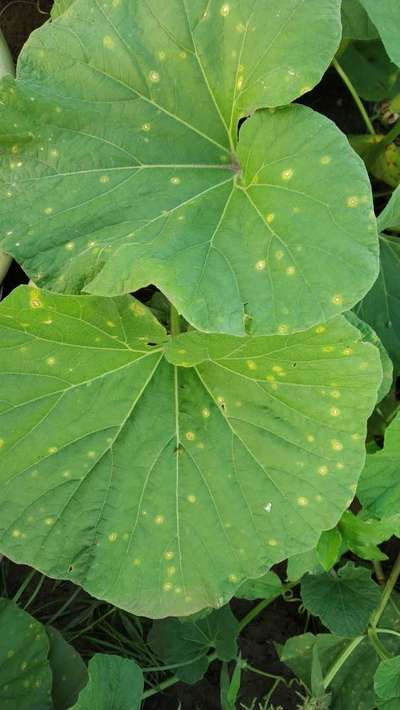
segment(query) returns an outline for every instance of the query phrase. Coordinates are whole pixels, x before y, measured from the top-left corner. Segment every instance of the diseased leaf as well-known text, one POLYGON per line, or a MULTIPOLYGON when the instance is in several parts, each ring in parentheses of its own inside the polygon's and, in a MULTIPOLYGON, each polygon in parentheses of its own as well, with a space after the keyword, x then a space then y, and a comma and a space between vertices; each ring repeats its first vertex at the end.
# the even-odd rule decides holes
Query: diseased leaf
POLYGON ((52 709, 51 696, 51 672, 47 659, 49 644, 45 631, 41 624, 20 608, 13 601, 6 599, 0 599, 0 706, 2 710, 48 710, 52 709))
POLYGON ((378 269, 378 250, 370 184, 364 168, 334 124, 304 106, 254 111, 261 107, 281 107, 315 85, 330 62, 340 40, 340 0, 243 0, 239 3, 224 3, 220 0, 120 1, 75 0, 70 9, 32 35, 21 56, 16 84, 10 78, 1 84, 2 175, 5 183, 0 195, 1 248, 14 255, 35 282, 57 291, 120 295, 150 284, 157 285, 191 324, 202 330, 239 335, 285 333, 302 330, 352 307, 371 287, 378 269), (238 137, 238 121, 247 117, 238 137))
MULTIPOLYGON (((381 340, 373 329, 369 322, 364 321, 353 312, 351 311, 346 313, 346 317, 353 325, 357 327, 362 335, 362 340, 373 344, 378 348, 380 355, 383 374, 382 382, 378 392, 378 403, 388 394, 391 389, 393 382, 393 364, 381 340)), ((359 304, 357 308, 361 314, 362 309, 359 304)), ((374 318, 370 318, 368 312, 367 314, 370 320, 374 318)), ((381 263, 381 269, 383 268, 381 263)))
POLYGON ((371 21, 364 7, 360 4, 360 0, 342 0, 342 11, 343 39, 370 40, 378 38, 378 33, 375 27, 371 21))
POLYGON ((370 616, 380 600, 380 588, 372 581, 370 571, 362 567, 355 567, 353 563, 348 563, 336 573, 326 573, 322 575, 307 575, 302 579, 301 588, 301 594, 304 606, 312 614, 320 617, 323 624, 334 634, 344 636, 354 636, 364 632, 370 616))
POLYGON ((301 579, 306 573, 315 574, 321 574, 324 569, 318 557, 316 547, 315 547, 305 552, 297 554, 289 557, 287 568, 287 576, 288 580, 293 582, 301 579))
POLYGON ((383 450, 367 455, 366 464, 361 476, 357 492, 359 499, 369 512, 380 518, 390 517, 398 513, 400 509, 400 479, 399 475, 400 467, 400 414, 398 414, 386 431, 383 450))
POLYGON ((350 143, 357 152, 363 159, 369 171, 375 178, 384 182, 394 188, 398 186, 400 179, 400 147, 395 143, 389 143, 384 149, 377 153, 377 145, 386 137, 383 135, 377 135, 373 136, 363 135, 350 136, 350 143))
POLYGON ((374 677, 374 688, 378 697, 385 700, 389 700, 396 698, 399 703, 400 701, 400 656, 394 656, 396 657, 386 659, 379 664, 374 677))
POLYGON ((393 62, 400 66, 400 5, 398 0, 360 0, 367 13, 379 32, 388 54, 393 62))
POLYGON ((249 600, 253 600, 262 599, 271 601, 282 594, 282 584, 277 574, 269 570, 266 574, 256 579, 250 579, 242 584, 237 591, 235 595, 236 597, 249 600))
POLYGON ((48 658, 52 674, 52 697, 54 710, 67 710, 77 699, 80 691, 86 684, 88 680, 87 669, 82 659, 75 649, 68 643, 65 640, 60 632, 55 628, 51 626, 46 626, 45 628, 50 643, 49 656, 48 658))
POLYGON ((51 10, 51 19, 55 19, 68 10, 75 0, 55 0, 54 4, 51 10))
POLYGON ((54 577, 71 579, 98 597, 144 616, 186 615, 203 608, 221 606, 246 579, 259 576, 274 563, 315 546, 323 530, 333 528, 353 496, 365 456, 366 419, 374 407, 382 375, 379 354, 344 317, 292 336, 238 338, 189 332, 169 339, 150 311, 129 296, 116 299, 54 295, 22 286, 0 304, 0 369, 2 376, 0 471, 0 551, 20 562, 26 562, 54 577))
POLYGON ((390 60, 381 41, 356 42, 350 43, 340 58, 341 65, 350 78, 357 92, 364 100, 375 101, 392 98, 400 92, 400 73, 398 67, 390 61, 390 60))
POLYGON ((232 661, 237 656, 237 637, 239 630, 239 625, 228 605, 213 612, 205 618, 194 621, 181 621, 177 619, 169 619, 154 621, 148 639, 151 647, 167 665, 183 663, 173 672, 183 681, 187 683, 194 683, 202 678, 208 667, 207 652, 211 649, 215 649, 220 660, 225 661, 232 661), (187 663, 193 658, 193 663, 187 663))
POLYGON ((139 666, 132 660, 113 655, 103 654, 96 654, 89 662, 88 670, 89 674, 89 682, 81 692, 78 701, 70 710, 119 710, 139 710, 143 691, 143 675, 139 666))

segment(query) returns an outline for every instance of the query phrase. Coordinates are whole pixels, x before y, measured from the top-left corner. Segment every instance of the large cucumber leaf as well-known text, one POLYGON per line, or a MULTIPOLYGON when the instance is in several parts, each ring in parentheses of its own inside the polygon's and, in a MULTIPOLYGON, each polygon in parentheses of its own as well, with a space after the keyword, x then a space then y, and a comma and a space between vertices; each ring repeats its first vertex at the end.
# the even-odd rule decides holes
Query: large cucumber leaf
POLYGON ((186 615, 204 607, 217 607, 229 599, 244 580, 262 575, 272 563, 315 546, 322 530, 333 528, 352 498, 364 463, 366 420, 375 403, 382 375, 379 354, 343 316, 297 335, 241 338, 188 332, 169 340, 151 312, 129 296, 109 299, 87 296, 60 296, 22 286, 0 305, 0 369, 2 373, 2 397, 0 405, 0 550, 15 560, 28 562, 51 576, 72 579, 93 594, 144 616, 186 615))
POLYGON ((49 651, 49 642, 44 627, 26 612, 19 608, 13 601, 6 599, 0 599, 0 706, 2 710, 48 710, 52 707, 51 696, 52 676, 47 658, 49 651))
POLYGON ((216 0, 181 0, 141 2, 137 0, 76 0, 53 20, 31 36, 21 56, 16 83, 8 77, 1 85, 2 112, 0 117, 2 186, 0 205, 0 247, 14 255, 35 282, 57 291, 120 295, 151 283, 160 287, 190 323, 201 329, 238 335, 284 333, 302 330, 352 307, 372 285, 378 270, 378 248, 368 173, 341 133, 327 119, 302 106, 254 111, 261 107, 281 107, 316 85, 336 50, 341 35, 340 0, 243 0, 231 4, 216 0), (238 133, 239 119, 250 116, 247 120, 238 133))

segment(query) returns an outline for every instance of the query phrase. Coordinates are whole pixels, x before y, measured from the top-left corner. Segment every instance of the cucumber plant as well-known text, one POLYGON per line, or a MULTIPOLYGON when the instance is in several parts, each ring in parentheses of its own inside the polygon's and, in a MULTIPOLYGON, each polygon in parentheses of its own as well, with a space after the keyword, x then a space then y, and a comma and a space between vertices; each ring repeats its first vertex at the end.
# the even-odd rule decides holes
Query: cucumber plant
MULTIPOLYGON (((395 149, 396 125, 386 137, 378 135, 357 91, 355 53, 374 42, 384 67, 400 64, 398 53, 400 10, 389 0, 377 5, 369 0, 231 0, 173 0, 166 4, 156 0, 55 0, 50 20, 32 34, 19 57, 15 79, 9 64, 0 85, 0 245, 4 272, 13 257, 32 281, 14 290, 0 305, 0 553, 56 579, 69 580, 120 609, 156 620, 148 639, 153 651, 187 683, 201 678, 212 659, 221 660, 221 702, 224 710, 235 708, 241 673, 250 667, 237 655, 236 635, 253 617, 238 625, 226 604, 235 595, 245 599, 263 598, 262 608, 301 580, 303 603, 332 633, 292 638, 279 653, 310 691, 315 707, 342 707, 343 667, 352 653, 367 653, 375 673, 380 645, 377 626, 394 588, 393 576, 383 600, 367 569, 348 564, 333 572, 344 553, 372 562, 379 578, 382 542, 399 531, 396 482, 398 419, 391 424, 383 451, 372 453, 377 418, 383 429, 395 417, 400 331, 398 304, 400 201, 398 187, 376 221, 369 171, 385 175, 386 146, 395 149), (312 91, 331 63, 352 93, 369 133, 350 140, 326 117, 295 101, 312 91), (285 589, 269 568, 289 559, 285 589), (356 494, 364 507, 359 516, 348 510, 356 494), (350 611, 338 624, 338 598, 350 611), (237 660, 232 676, 226 664, 237 660)), ((125 709, 150 696, 138 667, 105 657, 91 662, 87 684, 74 707, 84 709, 115 686, 125 709)), ((392 677, 398 666, 383 659, 368 697, 395 698, 392 677)), ((43 661, 49 698, 51 675, 44 646, 43 661)), ((390 86, 392 99, 398 78, 397 69, 390 86)))

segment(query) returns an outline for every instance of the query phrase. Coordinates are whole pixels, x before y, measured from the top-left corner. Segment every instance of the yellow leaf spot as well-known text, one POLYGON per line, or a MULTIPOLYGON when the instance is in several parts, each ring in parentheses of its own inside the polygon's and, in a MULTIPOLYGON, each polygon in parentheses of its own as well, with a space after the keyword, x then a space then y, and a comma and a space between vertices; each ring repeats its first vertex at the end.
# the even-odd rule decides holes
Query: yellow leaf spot
POLYGON ((286 274, 289 276, 291 276, 295 274, 296 272, 296 270, 294 266, 289 266, 286 270, 286 274))
POLYGON ((266 267, 266 260, 260 260, 255 263, 255 268, 257 271, 261 271, 265 269, 266 267))
POLYGON ((297 498, 297 502, 299 506, 303 507, 307 506, 309 502, 307 498, 302 496, 297 498))
POLYGON ((228 579, 231 583, 235 583, 239 580, 238 579, 237 575, 234 574, 230 574, 228 578, 228 579))
POLYGON ((104 175, 100 176, 99 180, 101 184, 107 184, 110 180, 109 176, 107 175, 104 175))
POLYGON ((280 250, 277 250, 275 253, 275 258, 279 261, 283 259, 284 257, 284 252, 280 250))
POLYGON ((278 334, 283 335, 288 334, 289 330, 288 326, 285 324, 280 324, 278 327, 278 334))
POLYGON ((45 525, 50 526, 54 524, 55 520, 55 519, 51 517, 46 517, 44 521, 45 525))
POLYGON ((231 9, 229 4, 225 3, 220 9, 220 13, 223 17, 227 17, 229 14, 231 9))
POLYGON ((150 82, 154 83, 158 83, 160 80, 160 76, 158 72, 154 70, 151 70, 149 74, 149 78, 150 82))
POLYGON ((185 435, 187 440, 189 441, 193 441, 196 437, 195 433, 191 431, 187 431, 185 435))
POLYGON ((2 438, 0 438, 0 449, 4 447, 5 443, 4 439, 2 438))
POLYGON ((162 51, 162 50, 158 52, 158 57, 160 61, 165 61, 166 57, 166 55, 165 51, 162 51))
POLYGON ((354 196, 349 196, 347 199, 347 206, 350 208, 354 208, 358 206, 360 201, 358 197, 354 196))
POLYGON ((334 351, 335 349, 335 347, 331 345, 327 345, 322 347, 322 352, 324 352, 329 353, 334 351))
POLYGON ((109 35, 107 35, 103 37, 103 46, 108 49, 113 49, 115 45, 114 39, 109 35))
POLYGON ((342 352, 342 354, 346 356, 350 356, 353 352, 352 348, 348 347, 346 347, 342 352))
POLYGON ((142 126, 142 130, 145 132, 149 132, 151 129, 151 124, 149 123, 144 123, 142 126))
POLYGON ((141 560, 138 558, 134 558, 132 564, 136 567, 141 565, 141 560))
POLYGON ((339 408, 335 407, 332 407, 330 410, 330 415, 334 417, 336 417, 340 416, 341 412, 339 408))
POLYGON ((163 586, 163 590, 167 592, 171 591, 173 588, 173 587, 172 583, 168 582, 165 582, 163 586))
POLYGON ((265 218, 268 224, 270 224, 274 221, 275 217, 275 214, 273 213, 268 213, 265 218))
POLYGON ((210 416, 210 410, 207 408, 203 408, 201 413, 204 418, 209 418, 210 416))
POLYGON ((278 545, 278 541, 274 538, 270 538, 268 541, 268 545, 272 546, 276 546, 278 545))
POLYGON ((176 567, 174 566, 169 566, 167 569, 167 575, 170 576, 170 577, 175 575, 176 571, 176 567))
POLYGON ((334 305, 338 305, 339 306, 343 304, 343 298, 342 294, 336 294, 332 296, 331 301, 334 305))
POLYGON ((310 443, 316 442, 315 441, 315 436, 311 434, 308 434, 306 437, 307 441, 310 443))
POLYGON ((53 366, 55 365, 56 361, 55 357, 48 357, 46 360, 46 364, 49 366, 53 366))
POLYGON ((157 515, 154 519, 155 524, 160 525, 164 523, 165 521, 165 517, 162 515, 157 515))
POLYGON ((92 460, 96 458, 96 452, 92 450, 91 450, 87 452, 87 457, 92 460))
POLYGON ((256 370, 257 368, 257 364, 252 360, 248 360, 247 359, 246 364, 248 368, 248 369, 252 370, 256 370))
POLYGON ((284 371, 282 367, 278 365, 274 365, 272 368, 272 371, 278 373, 282 373, 284 371))
POLYGON ((130 306, 130 310, 134 313, 135 316, 140 317, 145 315, 145 309, 141 304, 137 302, 133 302, 130 306))
POLYGON ((342 470, 344 468, 344 464, 341 462, 337 462, 335 465, 338 470, 342 470))
POLYGON ((181 179, 179 177, 173 176, 170 180, 171 184, 175 185, 176 186, 180 184, 181 183, 181 179))
POLYGON ((339 399, 341 396, 341 394, 339 390, 333 390, 330 392, 330 396, 335 399, 339 399))
POLYGON ((342 451, 343 449, 343 444, 337 440, 331 440, 331 445, 334 451, 342 451))
POLYGON ((59 157, 59 151, 56 149, 54 149, 50 151, 51 158, 52 157, 59 157))
POLYGON ((246 28, 244 24, 240 22, 236 26, 236 31, 240 33, 242 33, 244 32, 246 28))
POLYGON ((197 500, 195 495, 188 495, 187 498, 188 502, 192 503, 193 505, 196 501, 197 500))
POLYGON ((318 469, 318 474, 322 476, 326 476, 328 473, 328 467, 325 465, 321 465, 318 469))
POLYGON ((285 170, 281 173, 281 178, 286 181, 288 181, 293 177, 294 173, 293 169, 290 168, 285 170))
POLYGON ((21 537, 21 531, 18 529, 14 529, 12 532, 12 536, 13 538, 17 538, 21 537))
POLYGON ((53 210, 53 208, 51 207, 45 207, 43 211, 45 215, 49 215, 52 214, 53 210))
POLYGON ((187 53, 185 51, 181 51, 178 55, 181 60, 185 60, 187 57, 187 53))
POLYGON ((173 559, 174 555, 173 551, 172 551, 169 550, 164 553, 164 559, 169 560, 173 559))
POLYGON ((325 155, 320 158, 320 163, 323 165, 328 165, 331 161, 332 160, 331 156, 327 155, 325 155))
POLYGON ((118 536, 117 532, 111 532, 108 537, 108 540, 111 542, 115 542, 117 540, 118 536))
POLYGON ((325 332, 326 328, 325 326, 321 325, 320 325, 315 328, 315 331, 317 334, 321 334, 325 332))
POLYGON ((361 435, 358 433, 353 433, 351 436, 351 438, 355 441, 357 441, 361 439, 361 435))
POLYGON ((67 243, 66 243, 64 247, 66 251, 72 251, 75 247, 75 243, 71 241, 67 243))

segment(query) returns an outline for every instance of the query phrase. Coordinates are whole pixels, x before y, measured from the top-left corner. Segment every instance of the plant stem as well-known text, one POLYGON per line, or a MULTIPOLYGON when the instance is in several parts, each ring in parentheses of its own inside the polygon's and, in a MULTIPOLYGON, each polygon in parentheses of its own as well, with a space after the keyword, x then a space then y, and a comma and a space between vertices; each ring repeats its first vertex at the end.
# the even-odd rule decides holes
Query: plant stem
POLYGON ((336 59, 333 59, 332 64, 343 81, 351 94, 356 104, 363 119, 365 124, 368 131, 371 135, 375 135, 375 131, 364 105, 350 79, 336 59))
MULTIPOLYGON (((14 74, 14 65, 7 43, 0 28, 0 79, 7 74, 14 74)), ((0 285, 1 285, 8 271, 12 261, 12 258, 7 254, 0 252, 0 285)))
POLYGON ((358 646, 362 642, 365 637, 364 634, 353 639, 349 642, 344 650, 334 662, 330 669, 328 671, 323 680, 323 685, 325 690, 329 687, 330 683, 331 683, 338 672, 352 653, 358 646))
POLYGON ((368 638, 370 642, 378 656, 381 660, 385 660, 391 657, 391 654, 388 653, 382 643, 379 641, 378 636, 374 627, 370 627, 368 630, 368 638))
POLYGON ((170 331, 172 336, 177 336, 180 332, 180 317, 178 312, 175 307, 171 304, 170 307, 170 331))
POLYGON ((373 561, 373 566, 376 578, 380 586, 384 586, 386 581, 383 571, 381 563, 378 561, 373 561))
MULTIPOLYGON (((152 696, 157 694, 162 691, 181 681, 177 676, 173 676, 158 684, 156 688, 150 689, 144 692, 142 696, 142 701, 152 696)), ((215 651, 207 657, 209 664, 214 661, 217 657, 217 653, 215 651)), ((187 665, 186 663, 181 665, 187 665)))
POLYGON ((376 633, 379 634, 388 634, 400 637, 400 632, 396 631, 392 629, 379 628, 375 628, 376 633))
POLYGON ((18 602, 25 590, 28 586, 36 573, 36 570, 31 570, 31 571, 25 578, 23 582, 20 586, 13 598, 13 600, 16 604, 18 602))
POLYGON ((373 614, 370 621, 370 626, 375 629, 383 613, 390 598, 396 583, 400 574, 400 554, 399 554, 394 564, 391 572, 381 596, 380 602, 377 608, 373 614))

